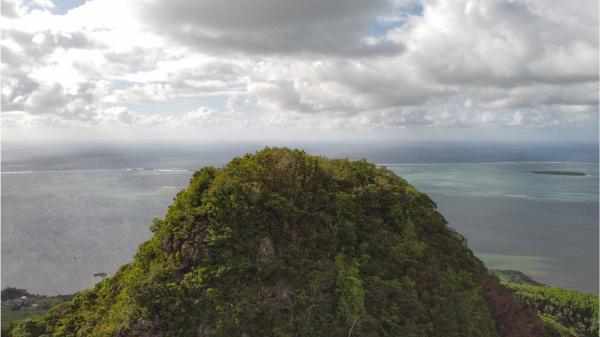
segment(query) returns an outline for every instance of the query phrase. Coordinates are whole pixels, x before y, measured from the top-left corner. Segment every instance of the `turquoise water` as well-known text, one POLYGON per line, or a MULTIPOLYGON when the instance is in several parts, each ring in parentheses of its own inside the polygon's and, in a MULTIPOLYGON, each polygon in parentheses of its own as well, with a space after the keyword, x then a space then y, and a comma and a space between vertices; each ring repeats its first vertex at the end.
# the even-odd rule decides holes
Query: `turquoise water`
POLYGON ((421 190, 429 194, 451 226, 465 236, 471 249, 491 268, 518 269, 547 284, 590 292, 598 294, 598 165, 587 163, 514 163, 472 164, 392 165, 385 165, 421 190), (529 172, 544 170, 585 172, 586 176, 570 176, 535 174, 529 172))
POLYGON ((548 163, 482 163, 422 164, 390 164, 386 166, 425 192, 468 197, 502 197, 538 200, 550 200, 568 202, 598 202, 598 165, 594 163, 548 163), (538 174, 531 173, 531 171, 544 171, 573 171, 583 173, 587 176, 573 176, 538 174))

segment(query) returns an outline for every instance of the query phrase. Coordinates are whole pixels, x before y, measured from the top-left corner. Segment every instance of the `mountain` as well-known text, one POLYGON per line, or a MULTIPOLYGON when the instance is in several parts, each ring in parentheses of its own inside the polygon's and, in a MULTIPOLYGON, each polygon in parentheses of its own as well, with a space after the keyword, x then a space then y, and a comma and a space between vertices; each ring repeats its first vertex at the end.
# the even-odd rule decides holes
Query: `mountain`
POLYGON ((376 336, 481 337, 558 336, 559 332, 543 323, 536 313, 491 275, 467 247, 464 239, 449 227, 431 199, 388 170, 363 161, 333 160, 308 155, 302 151, 282 148, 267 148, 259 152, 234 159, 222 168, 207 167, 195 172, 187 188, 179 193, 163 219, 156 219, 152 225, 153 237, 140 246, 132 262, 123 266, 111 277, 52 309, 43 317, 17 322, 9 336, 143 336, 147 337, 192 336, 376 336))

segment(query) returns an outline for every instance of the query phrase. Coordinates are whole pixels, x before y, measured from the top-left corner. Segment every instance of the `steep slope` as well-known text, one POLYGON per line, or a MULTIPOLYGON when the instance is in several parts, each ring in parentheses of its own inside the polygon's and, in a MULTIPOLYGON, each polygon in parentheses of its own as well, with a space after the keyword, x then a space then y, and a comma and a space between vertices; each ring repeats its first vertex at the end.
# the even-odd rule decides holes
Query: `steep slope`
POLYGON ((366 336, 487 336, 543 336, 545 332, 537 315, 497 282, 466 246, 462 237, 449 228, 431 200, 391 172, 363 161, 332 160, 310 156, 298 150, 268 149, 235 159, 222 168, 204 168, 194 174, 187 189, 180 192, 164 218, 152 224, 153 238, 141 245, 132 263, 122 267, 116 274, 51 311, 41 319, 21 322, 13 330, 13 336, 366 336))

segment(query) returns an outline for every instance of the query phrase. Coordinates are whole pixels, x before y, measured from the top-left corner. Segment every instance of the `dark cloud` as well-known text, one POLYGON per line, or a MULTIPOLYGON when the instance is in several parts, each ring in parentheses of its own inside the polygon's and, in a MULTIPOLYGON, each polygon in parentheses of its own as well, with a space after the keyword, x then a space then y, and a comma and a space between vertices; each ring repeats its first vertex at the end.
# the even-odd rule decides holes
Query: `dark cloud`
POLYGON ((361 43, 362 38, 367 36, 377 14, 389 6, 386 0, 309 0, 305 1, 285 0, 269 0, 247 1, 242 0, 198 1, 176 0, 172 1, 145 1, 138 4, 143 19, 151 29, 160 34, 164 34, 180 42, 207 52, 237 52, 257 54, 284 54, 307 53, 338 54, 387 54, 400 52, 401 47, 385 40, 370 44, 361 43))

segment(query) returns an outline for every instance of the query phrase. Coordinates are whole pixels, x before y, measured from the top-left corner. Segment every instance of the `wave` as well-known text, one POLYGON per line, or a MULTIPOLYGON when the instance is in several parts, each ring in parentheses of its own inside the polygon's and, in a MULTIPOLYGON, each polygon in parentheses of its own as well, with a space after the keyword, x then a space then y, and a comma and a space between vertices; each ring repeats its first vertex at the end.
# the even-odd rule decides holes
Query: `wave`
POLYGON ((474 165, 478 164, 481 165, 500 165, 523 164, 571 164, 594 165, 598 165, 598 162, 586 162, 564 161, 499 161, 497 162, 449 162, 427 163, 377 163, 376 166, 434 166, 457 165, 471 164, 474 165))
POLYGON ((193 172, 193 170, 181 169, 153 169, 153 171, 164 172, 193 172))
POLYGON ((144 171, 167 172, 193 172, 193 170, 172 168, 174 169, 166 169, 144 168, 128 168, 124 169, 97 169, 75 170, 36 170, 14 171, 2 171, 1 174, 33 174, 56 173, 87 173, 110 172, 129 172, 144 171))
POLYGON ((483 162, 478 164, 487 165, 493 165, 514 164, 576 164, 591 165, 598 164, 598 162, 586 162, 566 161, 501 161, 497 162, 483 162))
MULTIPOLYGON (((463 165, 467 164, 476 165, 507 165, 530 164, 570 164, 593 165, 598 165, 598 162, 586 162, 564 161, 500 161, 496 162, 449 162, 427 163, 377 163, 376 166, 435 166, 458 165, 463 165)), ((2 171, 1 174, 11 174, 62 173, 84 173, 107 172, 128 172, 143 171, 166 172, 193 172, 195 170, 175 168, 153 168, 137 167, 135 168, 113 169, 83 169, 61 170, 34 170, 12 171, 2 171)))

